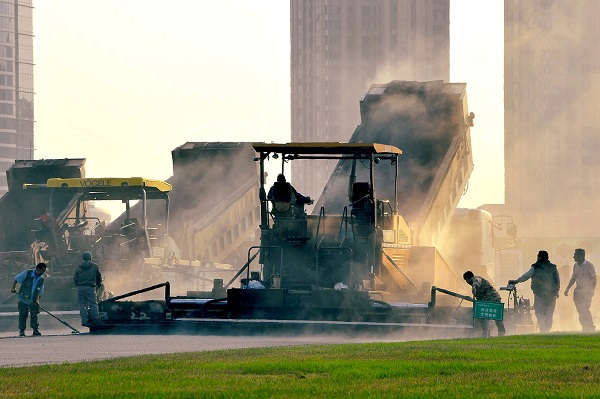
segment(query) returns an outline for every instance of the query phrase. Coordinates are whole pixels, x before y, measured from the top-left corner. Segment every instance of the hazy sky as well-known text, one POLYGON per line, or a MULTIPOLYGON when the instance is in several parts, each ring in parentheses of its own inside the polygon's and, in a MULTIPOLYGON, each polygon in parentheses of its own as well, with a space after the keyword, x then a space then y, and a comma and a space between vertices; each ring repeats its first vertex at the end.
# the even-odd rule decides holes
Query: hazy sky
MULTIPOLYGON (((165 179, 172 175, 171 150, 189 141, 290 141, 289 0, 179 0, 173 3, 151 0, 114 0, 92 1, 70 0, 35 0, 34 4, 35 116, 35 158, 86 158, 86 174, 91 177, 109 176, 116 177, 138 176, 165 179)), ((502 203, 504 198, 503 143, 503 0, 451 0, 451 82, 466 82, 470 110, 476 114, 475 127, 471 130, 475 168, 460 207, 476 207, 485 203, 502 203)))

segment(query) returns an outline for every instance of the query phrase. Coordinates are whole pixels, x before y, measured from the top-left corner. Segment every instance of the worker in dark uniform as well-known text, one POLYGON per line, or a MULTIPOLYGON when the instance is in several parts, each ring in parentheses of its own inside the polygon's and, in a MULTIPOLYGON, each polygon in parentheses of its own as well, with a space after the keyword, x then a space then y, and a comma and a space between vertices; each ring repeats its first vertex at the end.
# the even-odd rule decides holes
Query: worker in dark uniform
POLYGON ((46 271, 47 267, 45 263, 38 263, 35 269, 26 270, 20 273, 16 276, 11 289, 11 293, 16 293, 16 284, 20 284, 18 305, 19 317, 19 336, 24 338, 27 319, 30 313, 30 325, 33 330, 33 336, 40 336, 38 317, 40 300, 44 287, 44 279, 43 275, 46 271))
POLYGON ((304 215, 304 205, 313 203, 312 199, 297 192, 297 191, 291 184, 287 182, 285 177, 282 173, 277 176, 277 182, 271 187, 267 196, 267 199, 273 202, 274 212, 283 213, 291 210, 293 215, 294 214, 304 215))
POLYGON ((553 323, 553 315, 560 288, 560 279, 557 266, 549 261, 548 251, 540 250, 537 256, 537 262, 533 264, 529 270, 516 280, 509 280, 507 284, 512 285, 531 279, 531 288, 534 294, 534 307, 539 329, 541 333, 546 333, 551 330, 553 323))
POLYGON ((83 261, 76 270, 73 277, 73 281, 78 290, 78 298, 81 318, 83 326, 95 326, 105 324, 99 319, 99 314, 97 296, 97 291, 102 285, 102 278, 98 266, 92 262, 92 254, 86 251, 82 255, 83 261))
MULTIPOLYGON (((467 271, 463 275, 464 280, 470 285, 472 286, 472 293, 476 300, 501 303, 502 301, 500 295, 493 287, 489 281, 482 277, 474 275, 471 271, 467 271)), ((480 318, 479 321, 481 325, 484 337, 489 336, 489 320, 480 318)), ((499 336, 504 336, 506 333, 505 327, 502 320, 495 320, 499 336)))

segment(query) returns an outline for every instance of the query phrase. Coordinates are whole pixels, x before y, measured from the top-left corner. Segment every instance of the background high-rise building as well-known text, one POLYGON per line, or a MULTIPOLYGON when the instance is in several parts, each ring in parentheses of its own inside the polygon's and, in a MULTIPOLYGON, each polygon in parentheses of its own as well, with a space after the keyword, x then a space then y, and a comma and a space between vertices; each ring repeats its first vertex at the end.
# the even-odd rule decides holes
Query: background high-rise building
POLYGON ((507 211, 512 214, 519 228, 519 237, 598 237, 600 232, 600 155, 600 26, 598 22, 600 15, 600 2, 592 0, 580 1, 531 1, 505 0, 505 183, 507 211))
POLYGON ((32 0, 0 0, 0 196, 9 191, 5 173, 13 164, 16 159, 33 159, 33 126, 34 122, 33 97, 33 47, 32 0))
MULTIPOLYGON (((360 121, 359 101, 373 83, 387 83, 393 80, 449 80, 450 69, 449 38, 449 0, 290 0, 291 48, 291 123, 292 141, 348 141, 360 121)), ((332 171, 334 164, 326 161, 312 163, 293 167, 292 182, 299 191, 316 199, 332 171)))

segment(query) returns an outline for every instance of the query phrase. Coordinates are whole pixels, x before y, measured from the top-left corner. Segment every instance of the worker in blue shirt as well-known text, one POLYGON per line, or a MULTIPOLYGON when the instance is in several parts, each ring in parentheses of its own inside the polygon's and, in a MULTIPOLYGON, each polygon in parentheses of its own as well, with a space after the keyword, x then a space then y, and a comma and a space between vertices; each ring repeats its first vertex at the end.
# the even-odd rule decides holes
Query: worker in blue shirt
POLYGON ((26 270, 20 273, 16 276, 11 289, 11 293, 16 293, 16 284, 20 284, 18 305, 19 315, 19 336, 24 338, 27 319, 29 314, 31 314, 30 325, 33 330, 33 336, 40 336, 38 319, 40 298, 43 292, 44 286, 44 279, 43 275, 46 271, 47 267, 45 263, 38 263, 35 269, 26 270))

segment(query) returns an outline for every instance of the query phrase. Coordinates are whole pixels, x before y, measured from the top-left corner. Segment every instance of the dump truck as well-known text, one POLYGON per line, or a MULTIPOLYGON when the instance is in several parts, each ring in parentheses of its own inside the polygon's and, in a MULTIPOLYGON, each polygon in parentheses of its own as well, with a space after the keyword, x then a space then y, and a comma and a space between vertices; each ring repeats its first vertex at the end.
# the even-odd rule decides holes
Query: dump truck
MULTIPOLYGON (((404 154, 398 160, 399 178, 395 180, 389 176, 383 176, 378 188, 380 198, 398 198, 398 203, 391 203, 391 210, 395 208, 408 228, 402 229, 405 239, 401 246, 391 231, 384 229, 383 234, 381 269, 375 270, 375 283, 385 291, 400 298, 410 297, 414 299, 428 297, 431 286, 443 286, 450 290, 459 292, 469 290, 462 277, 463 271, 450 264, 440 251, 447 234, 461 195, 466 189, 473 166, 470 135, 474 115, 468 111, 466 85, 461 83, 394 81, 387 84, 373 84, 360 102, 361 122, 351 137, 350 142, 380 142, 403 148, 404 154)), ((346 162, 338 162, 317 203, 315 210, 343 201, 348 184, 347 179, 361 169, 346 162)))
POLYGON ((208 262, 224 263, 239 267, 245 263, 248 247, 259 244, 260 236, 259 228, 260 204, 258 196, 259 184, 259 171, 254 161, 255 153, 250 142, 188 142, 172 150, 173 176, 166 181, 173 185, 170 216, 173 236, 182 248, 182 253, 188 258, 208 262))

